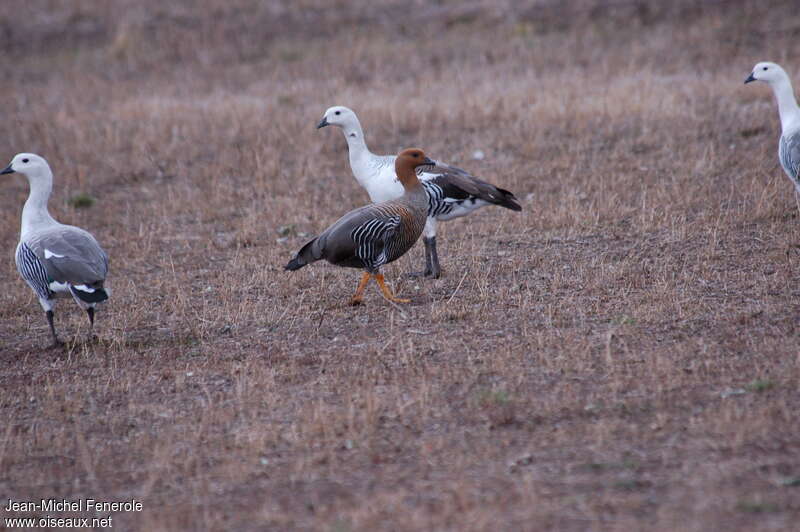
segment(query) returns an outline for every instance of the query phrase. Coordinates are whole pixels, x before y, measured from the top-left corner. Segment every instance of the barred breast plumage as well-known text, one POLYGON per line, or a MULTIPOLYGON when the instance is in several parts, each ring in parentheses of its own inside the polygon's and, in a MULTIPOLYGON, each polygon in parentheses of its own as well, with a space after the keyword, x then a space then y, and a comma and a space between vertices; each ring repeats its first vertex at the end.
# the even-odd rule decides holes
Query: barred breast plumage
POLYGON ((405 191, 403 195, 397 199, 361 207, 344 215, 316 238, 306 244, 286 266, 286 270, 297 270, 312 262, 323 259, 337 266, 359 268, 367 270, 352 302, 359 303, 367 281, 374 276, 385 295, 391 301, 405 301, 395 297, 386 289, 379 271, 380 267, 401 257, 412 247, 424 229, 428 206, 427 195, 413 171, 418 165, 433 163, 420 150, 411 149, 401 152, 396 161, 397 171, 405 191))

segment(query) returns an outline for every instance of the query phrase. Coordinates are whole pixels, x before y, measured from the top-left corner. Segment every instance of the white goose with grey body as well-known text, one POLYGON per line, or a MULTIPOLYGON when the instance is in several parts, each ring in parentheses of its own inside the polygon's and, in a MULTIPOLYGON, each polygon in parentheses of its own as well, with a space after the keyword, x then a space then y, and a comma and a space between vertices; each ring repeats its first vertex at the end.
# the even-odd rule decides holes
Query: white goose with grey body
POLYGON ((28 198, 23 208, 20 241, 15 252, 15 260, 19 273, 35 293, 46 314, 54 345, 59 343, 53 321, 56 298, 71 296, 81 308, 86 311, 90 322, 90 335, 93 325, 96 305, 108 299, 108 293, 103 285, 108 272, 108 256, 91 234, 80 228, 59 223, 50 215, 47 205, 52 189, 53 174, 44 158, 34 154, 22 153, 15 156, 12 161, 0 174, 22 173, 28 179, 30 190, 28 198))
POLYGON ((781 66, 770 62, 761 62, 756 64, 752 72, 745 82, 760 81, 766 82, 772 89, 778 104, 779 117, 781 122, 782 132, 779 142, 779 160, 785 172, 795 186, 796 194, 800 194, 800 108, 797 103, 789 76, 781 66))
MULTIPOLYGON (((459 168, 435 161, 433 165, 418 167, 416 172, 428 196, 428 214, 423 235, 426 258, 425 276, 438 278, 441 272, 436 249, 436 238, 437 222, 464 216, 486 205, 497 205, 520 212, 521 207, 512 193, 483 181, 459 168)), ((357 116, 351 109, 341 106, 335 106, 328 109, 317 126, 318 129, 330 125, 341 128, 348 144, 350 166, 357 181, 368 193, 373 204, 398 198, 405 192, 395 172, 395 156, 375 155, 367 148, 362 128, 357 116)))

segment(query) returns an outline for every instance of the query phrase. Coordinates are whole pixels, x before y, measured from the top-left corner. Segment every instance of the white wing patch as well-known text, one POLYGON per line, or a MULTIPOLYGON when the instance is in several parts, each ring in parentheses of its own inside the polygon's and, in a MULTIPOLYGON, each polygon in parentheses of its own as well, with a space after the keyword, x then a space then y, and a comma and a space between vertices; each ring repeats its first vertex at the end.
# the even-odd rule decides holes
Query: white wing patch
POLYGON ((53 252, 45 248, 44 251, 44 255, 45 259, 49 259, 53 257, 58 258, 64 258, 64 255, 60 255, 53 252))
POLYGON ((65 292, 69 292, 69 287, 67 283, 62 283, 55 281, 49 283, 49 287, 52 292, 58 293, 65 292))
POLYGON ((74 288, 81 291, 89 293, 92 293, 96 290, 92 288, 85 285, 73 285, 74 288))

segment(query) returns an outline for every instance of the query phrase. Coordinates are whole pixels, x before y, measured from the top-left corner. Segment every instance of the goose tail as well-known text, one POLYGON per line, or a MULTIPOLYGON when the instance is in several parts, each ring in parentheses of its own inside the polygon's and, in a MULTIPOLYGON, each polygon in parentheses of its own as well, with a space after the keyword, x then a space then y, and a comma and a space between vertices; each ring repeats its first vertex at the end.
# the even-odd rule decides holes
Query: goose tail
POLYGON ((292 260, 285 266, 285 270, 290 271, 295 271, 319 259, 319 257, 315 257, 313 248, 317 240, 316 238, 303 246, 292 260))
POLYGON ((69 285, 69 289, 73 296, 88 304, 104 302, 109 299, 109 294, 103 286, 97 286, 93 287, 88 285, 82 284, 84 285, 69 285))
POLYGON ((514 211, 521 211, 522 208, 517 199, 512 192, 498 187, 496 190, 501 194, 501 198, 497 198, 497 205, 507 208, 514 211))

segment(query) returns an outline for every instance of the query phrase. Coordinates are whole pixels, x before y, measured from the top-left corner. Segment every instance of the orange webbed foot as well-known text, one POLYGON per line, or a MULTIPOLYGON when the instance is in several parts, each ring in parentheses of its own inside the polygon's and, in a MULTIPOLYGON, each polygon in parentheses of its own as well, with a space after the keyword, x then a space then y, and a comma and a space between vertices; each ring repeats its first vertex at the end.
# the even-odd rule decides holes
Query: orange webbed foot
POLYGON ((412 301, 409 299, 399 298, 393 294, 385 283, 384 278, 382 274, 375 274, 374 277, 379 286, 384 297, 390 301, 397 303, 409 303, 412 301))
POLYGON ((349 302, 350 306, 357 306, 361 304, 363 299, 363 294, 368 283, 372 276, 369 272, 365 272, 362 277, 358 285, 355 294, 351 298, 349 302))

